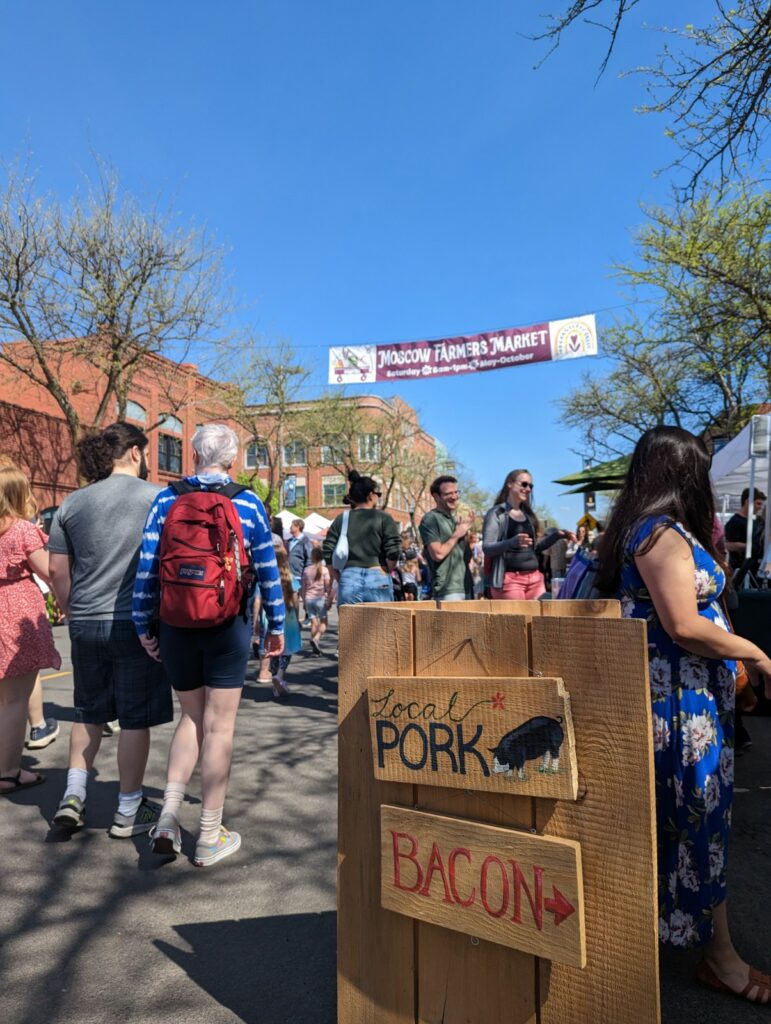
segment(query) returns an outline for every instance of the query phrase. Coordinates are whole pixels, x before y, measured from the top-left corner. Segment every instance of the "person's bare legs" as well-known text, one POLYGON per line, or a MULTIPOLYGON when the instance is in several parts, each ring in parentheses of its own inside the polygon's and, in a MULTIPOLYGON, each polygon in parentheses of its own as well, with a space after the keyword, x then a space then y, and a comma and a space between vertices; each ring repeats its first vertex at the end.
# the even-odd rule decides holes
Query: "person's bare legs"
POLYGON ((39 673, 37 673, 33 689, 28 704, 28 724, 32 727, 38 726, 44 722, 43 693, 43 688, 39 673))
POLYGON ((206 687, 205 709, 203 719, 203 739, 201 754, 202 810, 221 809, 224 804, 230 772, 236 716, 241 697, 241 687, 223 689, 206 687))
MULTIPOLYGON (((704 948, 704 958, 720 980, 736 992, 741 993, 748 983, 749 977, 749 965, 743 961, 733 946, 728 923, 727 905, 725 901, 714 908, 713 915, 713 938, 704 948)), ((757 986, 747 994, 750 999, 757 995, 757 986)), ((758 1001, 765 1003, 768 999, 764 998, 758 1001)))
POLYGON ((101 743, 103 726, 75 722, 71 727, 68 767, 72 769, 81 769, 89 772, 92 768, 101 743))
MULTIPOLYGON (((26 732, 28 708, 37 673, 33 672, 20 676, 0 680, 0 777, 15 777, 19 770, 26 732)), ((33 782, 36 773, 21 769, 20 782, 33 782)), ((0 789, 14 789, 10 783, 0 783, 0 789)))
POLYGON ((168 782, 187 786, 198 761, 203 738, 203 721, 206 696, 204 687, 189 691, 175 691, 180 704, 181 713, 169 751, 167 778, 168 782))
POLYGON ((119 734, 117 756, 117 761, 120 784, 120 792, 126 794, 135 793, 141 789, 150 747, 150 728, 132 729, 123 728, 119 734))

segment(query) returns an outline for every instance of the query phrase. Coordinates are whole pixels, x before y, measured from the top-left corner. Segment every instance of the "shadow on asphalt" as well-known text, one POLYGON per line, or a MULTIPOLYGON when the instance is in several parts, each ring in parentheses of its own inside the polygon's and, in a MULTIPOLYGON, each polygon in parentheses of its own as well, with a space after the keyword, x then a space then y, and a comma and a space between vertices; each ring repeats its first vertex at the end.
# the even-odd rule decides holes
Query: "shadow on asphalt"
POLYGON ((190 948, 185 950, 157 939, 153 945, 182 969, 192 981, 246 1024, 280 1024, 303 1021, 319 1024, 334 1024, 336 1017, 336 913, 330 911, 317 914, 302 914, 180 925, 173 929, 190 948))

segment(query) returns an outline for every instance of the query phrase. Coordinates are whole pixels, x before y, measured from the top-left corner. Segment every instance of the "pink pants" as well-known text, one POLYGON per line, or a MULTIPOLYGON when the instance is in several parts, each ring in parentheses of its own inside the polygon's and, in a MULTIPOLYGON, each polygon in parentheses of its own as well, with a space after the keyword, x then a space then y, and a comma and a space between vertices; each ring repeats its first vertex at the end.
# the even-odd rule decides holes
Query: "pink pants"
POLYGON ((545 591, 544 575, 538 570, 528 572, 505 572, 502 588, 491 588, 491 595, 493 599, 512 600, 537 600, 545 591))

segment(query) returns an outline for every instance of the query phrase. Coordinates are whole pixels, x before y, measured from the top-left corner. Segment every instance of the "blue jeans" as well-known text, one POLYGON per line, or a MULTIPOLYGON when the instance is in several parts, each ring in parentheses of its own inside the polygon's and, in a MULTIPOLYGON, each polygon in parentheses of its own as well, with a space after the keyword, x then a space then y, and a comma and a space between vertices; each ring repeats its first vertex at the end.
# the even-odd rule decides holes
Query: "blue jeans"
POLYGON ((371 569, 348 567, 341 572, 338 588, 338 606, 343 605, 360 603, 389 602, 393 601, 393 584, 390 576, 381 569, 371 569))

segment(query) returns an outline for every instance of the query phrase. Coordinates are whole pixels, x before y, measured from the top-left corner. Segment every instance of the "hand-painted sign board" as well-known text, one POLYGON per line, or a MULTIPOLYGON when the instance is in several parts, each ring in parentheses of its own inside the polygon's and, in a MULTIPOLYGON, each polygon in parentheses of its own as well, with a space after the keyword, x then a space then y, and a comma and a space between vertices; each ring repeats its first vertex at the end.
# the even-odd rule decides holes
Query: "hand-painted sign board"
POLYGON ((368 705, 375 776, 378 780, 548 798, 575 800, 578 794, 578 776, 569 696, 560 678, 522 678, 370 677, 368 681, 368 705))
POLYGON ((580 844, 566 839, 558 839, 390 805, 381 805, 381 905, 388 910, 575 967, 586 966, 586 950, 581 855, 580 844))

